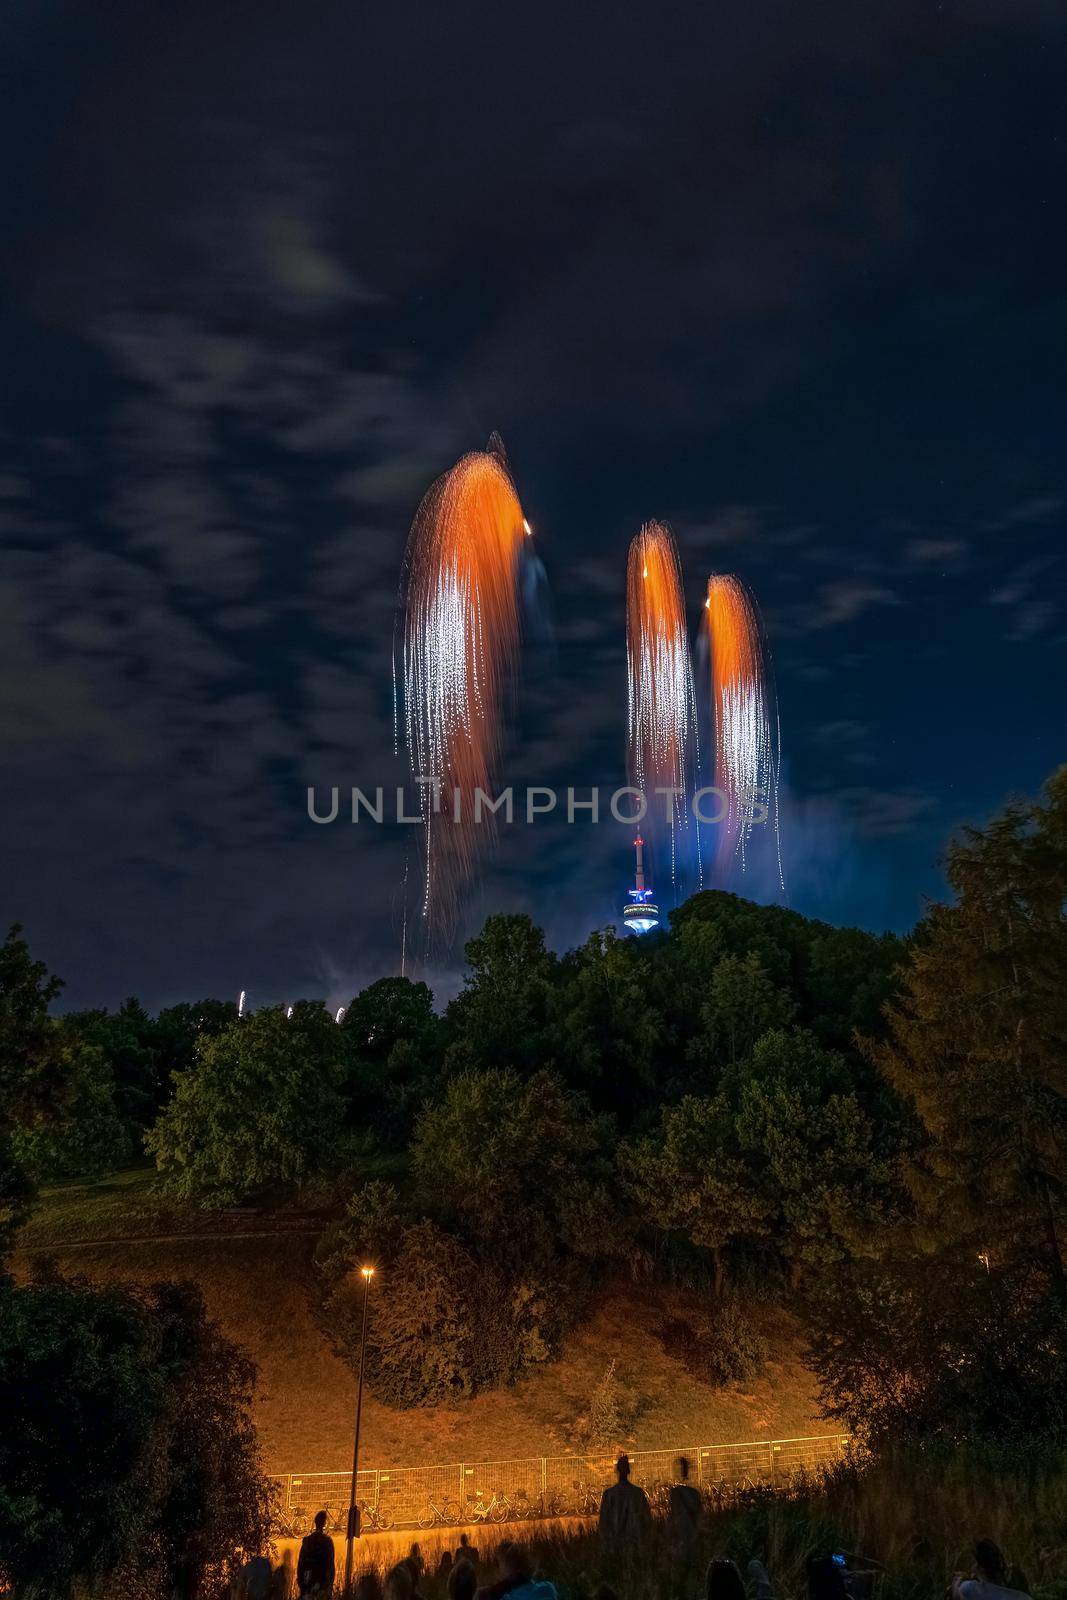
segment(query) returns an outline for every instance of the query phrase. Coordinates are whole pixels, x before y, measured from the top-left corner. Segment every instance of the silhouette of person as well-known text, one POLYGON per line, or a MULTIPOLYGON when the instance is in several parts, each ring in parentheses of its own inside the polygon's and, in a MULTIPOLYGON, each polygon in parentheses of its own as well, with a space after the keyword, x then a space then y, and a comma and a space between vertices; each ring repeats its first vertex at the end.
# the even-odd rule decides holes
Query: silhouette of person
POLYGON ((687 1564, 694 1559, 705 1512, 704 1503, 699 1491, 689 1482, 690 1463, 685 1456, 679 1456, 675 1463, 675 1483, 670 1487, 667 1516, 667 1534, 669 1547, 676 1562, 687 1564))
POLYGON ((619 1548, 636 1543, 646 1535, 651 1526, 651 1509, 644 1491, 629 1481, 631 1468, 628 1456, 624 1454, 618 1458, 615 1466, 617 1482, 605 1490, 601 1499, 598 1527, 601 1539, 608 1545, 619 1548))
POLYGON ((327 1516, 326 1511, 319 1511, 314 1518, 314 1531, 306 1535, 301 1544, 297 1565, 297 1578, 298 1592, 301 1597, 310 1595, 327 1596, 331 1594, 335 1576, 335 1557, 333 1539, 324 1532, 327 1516))

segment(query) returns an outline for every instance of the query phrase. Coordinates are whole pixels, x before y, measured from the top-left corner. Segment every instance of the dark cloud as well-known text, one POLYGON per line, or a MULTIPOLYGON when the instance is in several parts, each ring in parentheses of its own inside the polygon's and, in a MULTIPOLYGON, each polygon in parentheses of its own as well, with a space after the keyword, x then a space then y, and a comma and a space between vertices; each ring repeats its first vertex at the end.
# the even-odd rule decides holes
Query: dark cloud
MULTIPOLYGON (((403 830, 316 829, 305 817, 306 784, 394 783, 392 626, 406 530, 427 484, 459 454, 501 428, 550 583, 555 645, 528 650, 507 729, 502 781, 612 785, 625 766, 624 556, 629 538, 650 515, 676 525, 694 623, 709 570, 736 572, 758 596, 774 656, 789 781, 782 798, 789 896, 803 910, 879 925, 911 922, 950 824, 1038 781, 1058 755, 1062 677, 1047 667, 1063 638, 1060 394, 1063 363, 1063 146, 1056 140, 1067 39, 1053 6, 989 4, 965 17, 909 2, 876 16, 840 2, 812 14, 769 2, 727 12, 692 5, 667 22, 649 11, 548 8, 537 26, 471 8, 178 8, 165 14, 119 2, 106 17, 65 4, 22 17, 12 34, 10 93, 0 101, 9 159, 0 467, 0 740, 5 753, 0 910, 21 918, 80 1000, 248 989, 258 1000, 345 990, 396 966, 411 845, 403 830), (997 775, 988 772, 988 726, 998 726, 997 775)), ((614 916, 629 867, 625 828, 572 829, 557 820, 499 833, 448 948, 424 959, 435 983, 455 987, 461 939, 490 908, 524 906, 564 945, 614 916)), ((754 861, 741 891, 776 895, 774 863, 754 861)))

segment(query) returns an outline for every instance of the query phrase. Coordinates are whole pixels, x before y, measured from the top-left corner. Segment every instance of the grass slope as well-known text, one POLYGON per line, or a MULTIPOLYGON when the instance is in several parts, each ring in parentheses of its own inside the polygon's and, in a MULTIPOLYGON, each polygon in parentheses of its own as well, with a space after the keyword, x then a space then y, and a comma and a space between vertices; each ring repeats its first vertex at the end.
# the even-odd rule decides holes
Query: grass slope
MULTIPOLYGON (((260 1213, 243 1210, 214 1214, 159 1204, 152 1193, 151 1174, 139 1171, 91 1185, 68 1185, 48 1191, 20 1240, 17 1268, 24 1277, 36 1255, 54 1259, 64 1271, 100 1280, 190 1278, 199 1284, 212 1314, 258 1365, 257 1423, 267 1466, 279 1472, 343 1469, 349 1457, 355 1384, 351 1372, 332 1352, 308 1313, 306 1286, 316 1220, 306 1212, 260 1213)), ((568 1339, 560 1360, 532 1374, 512 1390, 480 1395, 448 1410, 397 1412, 365 1398, 362 1456, 367 1467, 566 1453, 608 1363, 613 1357, 629 1419, 626 1443, 635 1449, 831 1431, 819 1421, 811 1377, 802 1364, 797 1328, 786 1314, 769 1306, 751 1308, 768 1342, 771 1355, 766 1372, 748 1387, 710 1390, 664 1352, 656 1333, 666 1317, 685 1315, 685 1295, 620 1283, 602 1297, 593 1316, 568 1339)), ((374 1292, 389 1293, 383 1279, 374 1292)))

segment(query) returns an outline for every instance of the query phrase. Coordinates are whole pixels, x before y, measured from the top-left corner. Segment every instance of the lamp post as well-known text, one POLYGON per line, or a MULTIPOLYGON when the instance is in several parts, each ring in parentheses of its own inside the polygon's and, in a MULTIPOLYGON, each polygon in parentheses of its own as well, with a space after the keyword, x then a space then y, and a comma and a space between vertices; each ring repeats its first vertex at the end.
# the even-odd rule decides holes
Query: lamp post
POLYGON ((365 1283, 355 1421, 353 1457, 346 1536, 345 1576, 343 1594, 347 1598, 350 1594, 353 1560, 353 1542, 358 1532, 357 1485, 359 1448, 365 1352, 369 1304, 369 1289, 375 1270, 373 1266, 365 1266, 360 1270, 365 1283))

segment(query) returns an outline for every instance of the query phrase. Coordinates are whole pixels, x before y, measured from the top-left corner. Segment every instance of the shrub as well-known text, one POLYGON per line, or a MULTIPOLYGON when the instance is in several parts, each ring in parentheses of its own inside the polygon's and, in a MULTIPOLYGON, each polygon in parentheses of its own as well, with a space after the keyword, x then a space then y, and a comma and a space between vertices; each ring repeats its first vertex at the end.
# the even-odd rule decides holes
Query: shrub
POLYGON ((144 1290, 52 1278, 23 1288, 0 1288, 0 1588, 62 1597, 74 1588, 107 1594, 163 1595, 209 1571, 220 1579, 237 1552, 259 1549, 269 1533, 267 1485, 260 1470, 251 1410, 254 1368, 207 1320, 199 1292, 187 1285, 163 1284, 144 1290))
POLYGON ((661 1327, 660 1338, 666 1352, 682 1362, 693 1375, 712 1386, 721 1387, 729 1383, 749 1381, 761 1372, 767 1360, 767 1343, 743 1314, 734 1301, 727 1299, 693 1323, 683 1319, 670 1319, 661 1327))

